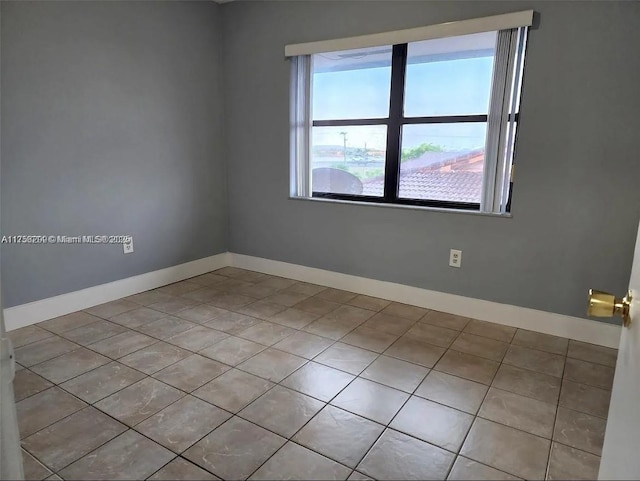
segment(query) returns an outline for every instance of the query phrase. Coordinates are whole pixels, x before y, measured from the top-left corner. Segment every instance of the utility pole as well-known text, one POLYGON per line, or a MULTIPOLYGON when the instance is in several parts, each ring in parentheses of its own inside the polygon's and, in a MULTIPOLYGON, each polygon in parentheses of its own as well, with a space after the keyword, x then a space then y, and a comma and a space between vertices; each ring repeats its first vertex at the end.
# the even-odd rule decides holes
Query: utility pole
POLYGON ((343 132, 345 131, 339 133, 343 136, 343 157, 345 164, 347 160, 346 152, 347 138, 347 132, 343 132))

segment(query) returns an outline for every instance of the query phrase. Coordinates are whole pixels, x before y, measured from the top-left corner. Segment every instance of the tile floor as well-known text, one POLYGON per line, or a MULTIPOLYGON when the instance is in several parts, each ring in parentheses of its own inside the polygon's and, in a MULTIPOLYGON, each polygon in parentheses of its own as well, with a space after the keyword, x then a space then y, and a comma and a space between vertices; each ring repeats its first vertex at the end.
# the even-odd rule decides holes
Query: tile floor
POLYGON ((27 479, 476 479, 596 479, 617 352, 610 349, 234 268, 224 269, 11 332, 19 365, 14 385, 27 479))

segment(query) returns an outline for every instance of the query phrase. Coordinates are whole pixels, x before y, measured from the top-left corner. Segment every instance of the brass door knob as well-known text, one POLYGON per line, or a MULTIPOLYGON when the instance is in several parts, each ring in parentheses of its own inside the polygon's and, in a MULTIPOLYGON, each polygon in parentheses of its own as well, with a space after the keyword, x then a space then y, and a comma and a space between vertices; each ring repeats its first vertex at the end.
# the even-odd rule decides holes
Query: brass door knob
POLYGON ((630 290, 623 299, 617 298, 611 294, 601 291, 589 289, 589 301, 587 315, 594 317, 604 317, 609 318, 619 314, 622 317, 624 326, 628 327, 630 323, 630 307, 632 296, 630 290))

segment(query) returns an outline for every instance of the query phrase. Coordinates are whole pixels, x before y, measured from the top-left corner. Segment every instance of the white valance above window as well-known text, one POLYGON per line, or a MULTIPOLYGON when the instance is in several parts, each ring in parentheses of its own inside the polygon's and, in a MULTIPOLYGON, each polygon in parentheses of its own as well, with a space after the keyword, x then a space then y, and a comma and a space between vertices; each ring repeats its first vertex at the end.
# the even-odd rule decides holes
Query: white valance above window
POLYGON ((459 21, 450 22, 428 26, 360 36, 286 45, 285 49, 285 57, 291 57, 326 52, 371 47, 383 46, 456 36, 492 31, 510 29, 532 25, 533 17, 533 9, 524 11, 459 21))

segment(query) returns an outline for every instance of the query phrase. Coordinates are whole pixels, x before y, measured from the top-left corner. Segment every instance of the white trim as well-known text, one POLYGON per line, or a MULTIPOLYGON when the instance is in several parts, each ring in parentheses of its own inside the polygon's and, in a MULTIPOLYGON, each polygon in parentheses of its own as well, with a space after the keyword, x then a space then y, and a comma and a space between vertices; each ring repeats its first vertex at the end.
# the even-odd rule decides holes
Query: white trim
POLYGON ((37 301, 4 309, 6 327, 8 331, 67 314, 173 283, 212 271, 230 265, 229 253, 223 253, 182 264, 135 276, 37 301))
POLYGON ((434 25, 388 32, 343 38, 287 45, 285 47, 285 56, 289 57, 326 52, 381 46, 455 36, 522 27, 532 25, 533 19, 533 10, 527 10, 518 12, 473 19, 450 22, 434 25))
POLYGON ((459 315, 614 348, 618 348, 621 326, 596 321, 456 295, 293 264, 234 253, 223 253, 176 266, 13 307, 4 310, 7 330, 12 330, 90 307, 176 282, 227 266, 232 266, 377 297, 459 315))
POLYGON ((511 326, 618 349, 621 326, 586 319, 467 297, 350 275, 262 258, 231 253, 230 258, 232 266, 317 284, 399 302, 510 326, 511 326))

